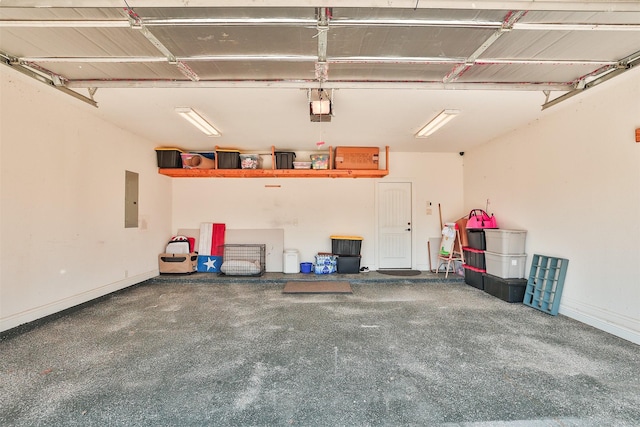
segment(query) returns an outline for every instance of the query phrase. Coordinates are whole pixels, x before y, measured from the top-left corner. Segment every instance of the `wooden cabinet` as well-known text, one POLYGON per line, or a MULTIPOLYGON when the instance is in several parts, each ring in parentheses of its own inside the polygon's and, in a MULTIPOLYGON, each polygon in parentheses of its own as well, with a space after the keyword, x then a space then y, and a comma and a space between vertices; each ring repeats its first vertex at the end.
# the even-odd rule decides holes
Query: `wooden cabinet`
MULTIPOLYGON (((356 169, 276 169, 275 154, 274 146, 271 148, 272 164, 272 169, 211 169, 159 168, 160 174, 172 177, 231 178, 380 178, 389 174, 389 147, 385 146, 385 169, 368 170, 356 169)), ((329 146, 329 154, 330 156, 329 165, 333 166, 333 151, 329 146)))

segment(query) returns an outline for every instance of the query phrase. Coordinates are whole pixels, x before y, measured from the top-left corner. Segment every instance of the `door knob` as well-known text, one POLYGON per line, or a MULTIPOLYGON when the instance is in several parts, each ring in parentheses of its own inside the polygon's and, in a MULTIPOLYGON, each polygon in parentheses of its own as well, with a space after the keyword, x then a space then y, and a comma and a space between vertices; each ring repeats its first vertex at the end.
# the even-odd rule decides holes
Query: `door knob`
POLYGON ((411 229, 409 228, 407 228, 406 231, 411 231, 411 229))

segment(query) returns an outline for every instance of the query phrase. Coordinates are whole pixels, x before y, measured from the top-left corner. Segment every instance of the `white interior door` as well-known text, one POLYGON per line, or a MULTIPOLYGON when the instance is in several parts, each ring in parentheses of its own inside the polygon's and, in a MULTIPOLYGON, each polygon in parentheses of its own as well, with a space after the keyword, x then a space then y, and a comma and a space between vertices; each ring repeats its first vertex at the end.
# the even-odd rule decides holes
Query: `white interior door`
POLYGON ((411 210, 412 190, 410 182, 400 183, 389 183, 379 182, 378 187, 378 237, 379 269, 392 269, 411 268, 412 256, 412 223, 411 210))

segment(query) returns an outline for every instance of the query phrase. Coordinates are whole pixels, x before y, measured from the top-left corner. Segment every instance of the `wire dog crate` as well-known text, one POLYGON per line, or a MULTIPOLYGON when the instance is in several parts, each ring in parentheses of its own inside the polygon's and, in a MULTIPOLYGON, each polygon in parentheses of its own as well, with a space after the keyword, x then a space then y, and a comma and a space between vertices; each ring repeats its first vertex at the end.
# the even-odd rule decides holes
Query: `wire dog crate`
POLYGON ((233 276, 261 276, 265 273, 266 244, 224 244, 223 262, 220 268, 221 274, 233 276))

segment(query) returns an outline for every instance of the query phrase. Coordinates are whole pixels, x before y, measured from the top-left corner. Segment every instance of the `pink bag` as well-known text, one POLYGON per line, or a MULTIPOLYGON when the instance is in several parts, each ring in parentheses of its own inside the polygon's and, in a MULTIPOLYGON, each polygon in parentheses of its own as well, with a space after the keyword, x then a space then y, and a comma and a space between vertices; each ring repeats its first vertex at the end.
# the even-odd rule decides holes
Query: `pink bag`
POLYGON ((489 216, 484 210, 478 209, 474 209, 470 212, 468 221, 466 225, 466 229, 482 229, 486 228, 493 229, 498 228, 496 219, 493 215, 489 216))

